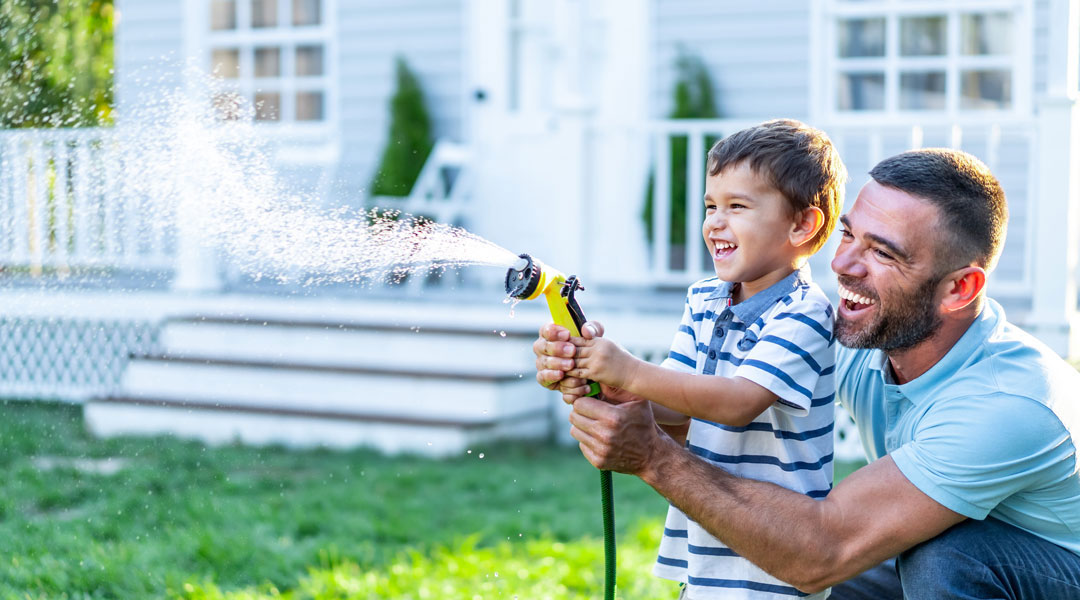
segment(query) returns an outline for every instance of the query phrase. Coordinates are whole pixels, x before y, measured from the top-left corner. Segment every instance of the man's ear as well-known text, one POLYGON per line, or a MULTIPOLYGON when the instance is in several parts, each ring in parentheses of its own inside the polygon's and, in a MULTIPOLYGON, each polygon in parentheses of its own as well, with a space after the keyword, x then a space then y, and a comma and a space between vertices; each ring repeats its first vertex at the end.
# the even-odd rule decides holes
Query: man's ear
POLYGON ((946 293, 942 301, 942 306, 949 312, 960 310, 970 305, 984 289, 986 284, 986 272, 978 266, 969 266, 954 271, 946 276, 945 281, 947 286, 946 293))
POLYGON ((800 212, 797 216, 793 224, 789 235, 789 239, 793 246, 798 247, 803 245, 814 239, 823 226, 824 222, 824 215, 822 210, 817 207, 808 207, 800 212))

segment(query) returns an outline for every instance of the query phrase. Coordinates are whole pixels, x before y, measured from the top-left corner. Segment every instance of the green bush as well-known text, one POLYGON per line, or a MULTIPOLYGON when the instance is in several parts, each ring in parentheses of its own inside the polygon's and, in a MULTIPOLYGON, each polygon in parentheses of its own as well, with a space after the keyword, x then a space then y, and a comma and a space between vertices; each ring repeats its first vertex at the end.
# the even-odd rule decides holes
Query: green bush
MULTIPOLYGON (((721 117, 715 105, 713 86, 707 68, 699 58, 680 50, 676 63, 677 80, 674 89, 673 110, 668 116, 672 119, 708 119, 721 117)), ((673 245, 686 245, 686 227, 687 209, 686 202, 688 158, 688 140, 686 136, 673 136, 670 145, 670 182, 669 187, 670 209, 670 240, 673 245)), ((646 199, 642 215, 650 244, 654 242, 652 225, 654 198, 654 173, 650 172, 646 193, 646 199)), ((705 142, 705 147, 709 148, 716 138, 709 137, 705 142)), ((703 155, 694 160, 706 160, 703 155)))
POLYGON ((399 56, 396 60, 396 90, 390 102, 390 126, 385 148, 372 182, 370 195, 408 196, 434 144, 431 131, 431 123, 425 104, 420 82, 408 66, 404 58, 399 56))
POLYGON ((0 61, 4 66, 0 71, 0 128, 93 126, 110 123, 113 98, 113 35, 114 13, 112 0, 3 0, 0 4, 0 61))

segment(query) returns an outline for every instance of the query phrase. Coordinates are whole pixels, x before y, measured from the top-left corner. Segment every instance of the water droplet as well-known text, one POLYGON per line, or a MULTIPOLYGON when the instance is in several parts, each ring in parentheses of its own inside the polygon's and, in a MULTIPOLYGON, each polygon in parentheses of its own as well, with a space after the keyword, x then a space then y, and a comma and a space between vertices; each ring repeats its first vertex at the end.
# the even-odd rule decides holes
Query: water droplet
POLYGON ((505 338, 506 336, 507 335, 505 331, 500 331, 499 333, 500 337, 505 338))
POLYGON ((486 456, 485 455, 484 453, 479 453, 478 458, 482 459, 486 456))

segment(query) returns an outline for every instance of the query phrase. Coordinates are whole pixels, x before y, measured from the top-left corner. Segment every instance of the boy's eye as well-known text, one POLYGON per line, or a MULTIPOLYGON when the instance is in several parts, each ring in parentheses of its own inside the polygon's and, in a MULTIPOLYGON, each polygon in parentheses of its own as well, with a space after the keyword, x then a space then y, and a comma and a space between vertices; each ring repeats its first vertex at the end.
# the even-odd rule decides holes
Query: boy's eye
POLYGON ((841 227, 840 230, 843 238, 848 239, 852 238, 853 236, 850 230, 845 227, 841 227))
POLYGON ((735 202, 734 202, 729 205, 730 208, 734 209, 739 208, 737 209, 745 208, 745 205, 741 203, 735 202))

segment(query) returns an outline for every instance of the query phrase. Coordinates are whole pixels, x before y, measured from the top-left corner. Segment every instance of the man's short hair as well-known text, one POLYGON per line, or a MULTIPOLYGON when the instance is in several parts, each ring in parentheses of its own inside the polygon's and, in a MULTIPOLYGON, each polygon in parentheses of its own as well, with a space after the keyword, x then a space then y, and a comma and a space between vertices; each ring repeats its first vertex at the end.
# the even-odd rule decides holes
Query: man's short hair
POLYGON ((835 228, 842 207, 847 171, 830 139, 824 132, 793 119, 776 119, 741 130, 717 142, 708 153, 708 175, 714 177, 727 168, 746 162, 753 171, 764 178, 786 198, 793 216, 810 207, 817 207, 822 211, 824 218, 823 226, 807 248, 810 255, 820 249, 835 228))
POLYGON ((957 150, 938 148, 931 148, 905 152, 883 160, 870 171, 870 175, 878 184, 894 188, 932 203, 939 209, 943 237, 938 268, 942 273, 973 264, 989 271, 995 266, 1004 244, 1008 217, 1006 197, 1000 184, 984 163, 970 154, 957 150))

